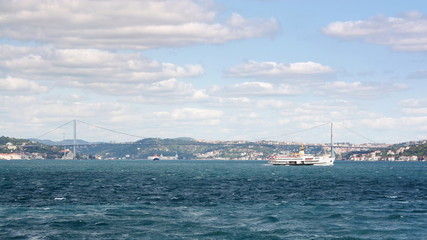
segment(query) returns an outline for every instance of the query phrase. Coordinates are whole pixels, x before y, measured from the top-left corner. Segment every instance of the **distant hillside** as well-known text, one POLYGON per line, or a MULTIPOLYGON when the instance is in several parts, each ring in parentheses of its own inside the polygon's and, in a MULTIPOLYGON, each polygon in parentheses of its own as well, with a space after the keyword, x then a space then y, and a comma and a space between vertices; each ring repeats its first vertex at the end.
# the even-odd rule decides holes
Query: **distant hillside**
POLYGON ((423 157, 427 156, 427 141, 423 141, 423 143, 420 143, 415 145, 411 145, 406 148, 403 153, 406 156, 414 155, 419 157, 423 157))
POLYGON ((182 160, 182 158, 194 158, 194 152, 196 149, 192 146, 200 144, 191 138, 179 138, 169 139, 151 138, 147 138, 131 143, 113 144, 107 143, 103 143, 85 146, 79 146, 78 148, 79 152, 89 155, 96 155, 101 156, 104 158, 124 158, 128 157, 138 159, 145 159, 149 156, 157 154, 158 155, 170 156, 178 154, 182 160))
MULTIPOLYGON (((296 152, 300 149, 300 145, 270 142, 222 141, 209 142, 207 141, 201 141, 190 138, 181 137, 164 139, 158 138, 147 138, 129 143, 92 143, 80 139, 76 140, 78 157, 85 158, 90 158, 95 157, 103 159, 146 159, 150 156, 156 155, 171 156, 179 155, 179 159, 235 159, 264 160, 268 159, 273 155, 283 151, 292 152, 296 152)), ((2 136, 0 139, 0 153, 9 153, 13 152, 24 153, 40 153, 46 158, 61 158, 64 150, 63 144, 70 146, 74 143, 72 139, 57 141, 34 139, 20 139, 2 136), (5 145, 9 143, 16 146, 16 149, 5 145)), ((368 149, 341 153, 338 157, 341 159, 350 159, 350 156, 361 155, 380 156, 384 158, 391 157, 412 156, 423 157, 424 160, 427 155, 427 140, 423 141, 417 141, 395 144, 388 148, 368 149)), ((320 146, 306 145, 306 152, 312 154, 322 154, 324 149, 320 146)))
POLYGON ((419 156, 417 157, 427 156, 427 140, 423 140, 419 141, 413 141, 400 143, 392 145, 391 147, 382 151, 389 151, 389 150, 398 152, 400 156, 419 156))
POLYGON ((0 153, 24 153, 29 155, 34 154, 38 154, 48 159, 61 158, 63 154, 61 152, 62 148, 49 146, 48 145, 27 139, 20 139, 2 136, 0 139, 0 153), (9 147, 5 145, 8 143, 10 143, 16 147, 9 147))
POLYGON ((30 140, 24 139, 10 138, 12 137, 1 136, 0 139, 0 145, 6 145, 8 143, 12 143, 14 145, 22 145, 24 143, 30 143, 30 140))
MULTIPOLYGON (((299 150, 300 145, 285 145, 249 142, 217 142, 213 143, 209 142, 199 141, 189 138, 175 138, 171 139, 147 138, 132 143, 116 144, 108 144, 108 143, 84 146, 79 146, 78 151, 83 154, 95 156, 96 155, 103 158, 114 158, 148 159, 147 157, 155 155, 171 156, 178 155, 180 159, 251 159, 256 160, 267 159, 273 154, 282 151, 290 151, 295 152, 299 150)), ((319 146, 307 146, 307 152, 312 153, 321 153, 323 149, 319 146)))
MULTIPOLYGON (((28 139, 28 140, 40 143, 47 145, 71 145, 75 142, 74 141, 73 139, 67 139, 59 141, 45 140, 38 139, 32 138, 28 139)), ((79 145, 89 144, 91 143, 80 139, 76 139, 76 144, 79 145)))
POLYGON ((380 158, 382 160, 390 158, 399 159, 414 159, 415 156, 420 160, 425 160, 427 157, 427 140, 422 140, 420 141, 416 141, 406 142, 394 144, 387 148, 374 149, 366 150, 359 150, 351 151, 341 155, 341 158, 346 159, 350 159, 350 156, 354 156, 356 155, 359 157, 365 155, 365 157, 369 155, 367 158, 373 158, 373 156, 380 158))

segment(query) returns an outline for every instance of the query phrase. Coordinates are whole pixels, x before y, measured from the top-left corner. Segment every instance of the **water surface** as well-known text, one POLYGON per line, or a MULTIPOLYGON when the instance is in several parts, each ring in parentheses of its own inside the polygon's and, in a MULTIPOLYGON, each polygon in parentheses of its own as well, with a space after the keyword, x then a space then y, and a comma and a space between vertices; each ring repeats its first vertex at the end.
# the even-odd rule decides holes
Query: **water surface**
POLYGON ((35 161, 0 161, 0 239, 423 239, 427 234, 427 163, 419 162, 337 162, 333 167, 299 166, 272 166, 260 161, 115 161, 39 160, 35 161))

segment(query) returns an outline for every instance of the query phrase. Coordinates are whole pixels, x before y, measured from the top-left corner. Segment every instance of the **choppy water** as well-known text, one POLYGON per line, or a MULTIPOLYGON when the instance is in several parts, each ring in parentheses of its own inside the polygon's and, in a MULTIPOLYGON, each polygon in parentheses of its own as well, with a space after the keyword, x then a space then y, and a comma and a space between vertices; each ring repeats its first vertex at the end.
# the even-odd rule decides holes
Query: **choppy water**
POLYGON ((269 166, 264 162, 246 161, 91 161, 40 160, 36 161, 0 161, 0 239, 302 239, 427 239, 427 163, 415 162, 338 162, 333 167, 301 167, 269 166))

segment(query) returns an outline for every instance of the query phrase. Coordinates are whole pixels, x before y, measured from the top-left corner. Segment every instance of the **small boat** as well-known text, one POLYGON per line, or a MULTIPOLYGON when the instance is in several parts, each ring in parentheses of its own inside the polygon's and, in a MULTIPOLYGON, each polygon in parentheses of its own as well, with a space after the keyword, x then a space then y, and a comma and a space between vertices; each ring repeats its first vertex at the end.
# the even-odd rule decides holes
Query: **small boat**
POLYGON ((157 154, 153 154, 155 155, 148 157, 148 159, 152 159, 154 161, 159 161, 160 159, 160 158, 157 154))
POLYGON ((178 160, 178 154, 177 154, 174 156, 163 156, 163 154, 160 154, 160 156, 156 154, 152 155, 154 156, 148 156, 147 159, 155 161, 162 160, 178 160))
POLYGON ((311 154, 306 154, 304 145, 303 145, 298 153, 288 154, 279 154, 274 156, 269 160, 269 164, 274 165, 309 165, 328 166, 333 165, 335 160, 335 156, 333 147, 332 128, 332 122, 331 124, 331 147, 330 154, 326 154, 319 156, 311 154))

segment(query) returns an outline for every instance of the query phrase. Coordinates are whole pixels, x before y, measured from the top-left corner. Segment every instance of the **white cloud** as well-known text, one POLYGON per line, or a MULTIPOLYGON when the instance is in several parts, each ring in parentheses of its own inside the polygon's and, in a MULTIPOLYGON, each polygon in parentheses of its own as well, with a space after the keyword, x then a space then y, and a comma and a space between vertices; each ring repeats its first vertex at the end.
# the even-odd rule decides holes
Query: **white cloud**
POLYGON ((173 120, 215 120, 219 118, 223 115, 223 112, 218 110, 205 109, 193 108, 182 108, 180 109, 176 109, 172 111, 171 116, 173 120))
POLYGON ((425 108, 407 108, 403 109, 403 111, 405 114, 416 115, 427 115, 427 107, 423 107, 425 108))
POLYGON ((166 80, 148 84, 139 84, 134 86, 130 89, 127 85, 115 84, 117 85, 108 84, 104 84, 101 86, 97 86, 97 89, 107 94, 114 95, 118 92, 118 95, 138 95, 134 97, 133 96, 132 101, 140 103, 147 103, 158 104, 169 103, 202 102, 209 99, 211 97, 205 93, 205 90, 201 89, 195 89, 192 84, 179 81, 175 79, 166 80))
POLYGON ((406 114, 415 115, 427 115, 427 99, 405 99, 400 102, 399 105, 403 107, 402 111, 406 114))
POLYGON ((104 66, 110 64, 108 63, 114 62, 117 58, 116 54, 105 51, 93 49, 60 49, 56 50, 51 50, 56 56, 53 58, 58 62, 58 66, 73 67, 73 66, 78 67, 85 67, 104 66))
POLYGON ((366 20, 339 22, 334 22, 323 28, 323 32, 328 35, 345 39, 359 39, 371 43, 391 46, 393 49, 403 51, 427 51, 427 18, 424 14, 417 12, 410 12, 398 17, 391 17, 379 16, 366 20))
POLYGON ((127 53, 115 53, 103 50, 89 49, 57 49, 50 47, 38 47, 30 48, 26 47, 4 46, 0 46, 1 50, 5 49, 8 53, 7 59, 0 64, 0 66, 11 72, 18 71, 23 75, 32 75, 37 74, 36 77, 44 79, 57 79, 62 77, 68 80, 71 79, 78 81, 107 82, 151 82, 177 77, 190 77, 199 76, 205 72, 202 66, 189 64, 184 66, 181 66, 170 63, 163 63, 153 60, 148 59, 139 54, 127 53))
MULTIPOLYGON (((416 95, 400 103, 402 117, 392 117, 383 109, 379 110, 368 101, 355 101, 406 89, 406 86, 387 82, 333 81, 335 69, 325 64, 312 61, 290 62, 271 61, 259 62, 251 60, 231 67, 224 75, 233 78, 250 78, 243 81, 223 82, 228 79, 215 78, 216 72, 205 75, 204 63, 207 70, 224 69, 215 57, 223 57, 223 51, 230 51, 231 55, 244 52, 249 55, 259 51, 255 41, 252 49, 244 49, 247 45, 234 45, 230 48, 202 47, 206 44, 219 44, 242 39, 274 36, 280 28, 278 21, 271 18, 251 18, 235 13, 229 14, 209 0, 183 0, 107 1, 17 0, 13 1, 0 1, 0 34, 2 41, 0 45, 0 130, 5 134, 18 137, 49 130, 70 119, 78 119, 101 126, 148 137, 166 137, 185 136, 214 139, 250 139, 283 133, 333 121, 374 131, 372 136, 384 130, 394 134, 398 127, 406 127, 403 134, 410 136, 426 128, 427 105, 424 99, 416 99, 416 95), (200 44, 200 48, 179 51, 173 54, 171 48, 200 44), (161 48, 148 51, 146 56, 139 50, 161 48), (145 57, 151 56, 169 60, 156 60, 145 57), (194 58, 196 62, 184 60, 194 58)), ((397 18, 379 17, 361 21, 333 23, 324 29, 325 34, 342 38, 361 39, 368 42, 388 45, 401 50, 421 50, 425 48, 425 15, 412 13, 397 18)), ((80 130, 81 137, 107 141, 120 138, 109 133, 99 134, 80 130)), ((302 140, 313 141, 329 134, 308 134, 302 140)), ((384 78, 379 69, 371 76, 369 70, 365 70, 365 78, 384 78)), ((426 73, 422 70, 407 77, 425 79, 426 73)), ((395 76, 402 76, 396 69, 395 76)), ((279 140, 295 140, 293 137, 279 140)), ((384 101, 375 105, 383 106, 384 101)))
POLYGON ((310 121, 325 122, 332 121, 333 119, 338 120, 345 119, 352 115, 356 115, 360 113, 356 106, 349 101, 341 100, 322 100, 320 101, 306 102, 287 107, 287 109, 282 112, 282 115, 298 121, 302 120, 310 122, 310 121))
POLYGON ((283 84, 273 84, 265 82, 242 82, 244 83, 235 84, 230 86, 218 87, 213 87, 207 92, 211 95, 216 96, 273 96, 271 95, 278 96, 290 96, 302 94, 303 90, 297 87, 289 85, 283 84))
POLYGON ((99 91, 109 94, 118 95, 139 94, 142 92, 146 94, 153 92, 157 94, 162 91, 169 91, 174 88, 177 92, 182 91, 186 94, 188 93, 187 89, 192 87, 173 80, 167 79, 176 78, 197 77, 204 73, 203 66, 191 64, 181 66, 170 63, 164 63, 145 58, 139 54, 125 53, 115 53, 103 50, 87 49, 55 49, 51 47, 36 47, 32 48, 26 47, 4 46, 0 46, 0 49, 6 51, 7 58, 4 56, 4 61, 0 61, 0 65, 5 71, 26 79, 50 81, 52 86, 62 87, 60 86, 83 88, 87 90, 99 91))
POLYGON ((235 66, 228 70, 226 74, 233 77, 280 77, 293 76, 316 75, 329 74, 334 72, 332 68, 321 64, 309 61, 307 62, 283 63, 271 62, 264 62, 248 61, 246 62, 235 66))
POLYGON ((0 99, 2 103, 0 106, 3 110, 9 107, 13 107, 10 109, 16 109, 17 106, 22 105, 28 105, 33 102, 36 102, 37 100, 38 99, 34 96, 24 95, 26 96, 8 96, 2 95, 1 97, 0 95, 0 99))
POLYGON ((270 108, 268 109, 275 108, 279 109, 282 108, 286 108, 292 105, 290 102, 285 102, 280 100, 272 99, 263 99, 256 101, 256 106, 262 109, 270 108))
POLYGON ((419 116, 417 117, 399 117, 397 118, 387 117, 364 119, 361 122, 371 128, 377 129, 390 130, 394 130, 397 128, 402 128, 408 130, 406 131, 427 130, 427 116, 419 116))
POLYGON ((72 119, 76 117, 83 118, 99 116, 100 113, 104 116, 112 116, 119 115, 122 113, 124 106, 120 104, 114 103, 104 102, 90 103, 80 104, 76 103, 69 105, 63 102, 56 102, 39 106, 39 107, 29 112, 28 112, 31 116, 41 118, 52 118, 59 119, 57 118, 66 119, 72 119))
POLYGON ((3 2, 0 6, 0 35, 11 39, 37 41, 43 43, 47 43, 64 48, 76 47, 81 48, 126 49, 143 49, 165 47, 183 46, 202 43, 222 43, 233 40, 267 36, 277 33, 279 26, 275 19, 247 19, 234 13, 226 23, 216 22, 216 16, 215 7, 207 1, 201 1, 183 0, 179 1, 169 0, 160 1, 154 0, 139 1, 133 0, 124 2, 120 1, 94 1, 90 0, 66 1, 29 0, 24 2, 20 1, 13 1, 3 2))
POLYGON ((394 91, 399 91, 407 89, 407 86, 402 84, 379 83, 371 82, 359 82, 361 81, 352 82, 336 81, 326 83, 322 86, 319 87, 314 91, 319 94, 324 95, 335 97, 341 97, 345 98, 352 97, 376 97, 394 91))
POLYGON ((0 92, 1 92, 5 95, 15 95, 34 94, 38 94, 45 93, 49 90, 47 86, 43 86, 33 81, 28 80, 24 79, 16 78, 9 76, 5 78, 0 78, 0 92))
POLYGON ((248 116, 250 118, 257 118, 258 116, 259 115, 255 112, 251 112, 248 116))
POLYGON ((208 103, 211 105, 222 108, 239 108, 244 107, 251 106, 252 102, 252 100, 248 97, 235 97, 230 96, 226 97, 213 97, 211 98, 212 102, 208 103))
POLYGON ((415 99, 411 98, 413 99, 407 99, 403 100, 398 104, 405 107, 427 107, 427 99, 415 99))
POLYGON ((3 117, 10 120, 15 119, 21 122, 35 123, 44 122, 44 123, 51 122, 59 123, 65 119, 86 118, 95 118, 101 116, 104 118, 108 118, 113 116, 122 114, 127 109, 124 105, 116 103, 98 101, 97 103, 86 102, 83 104, 79 103, 79 99, 76 100, 74 95, 69 96, 63 96, 63 98, 49 99, 42 99, 30 96, 3 96, 0 98, 1 106, 0 111, 7 113, 3 117))

